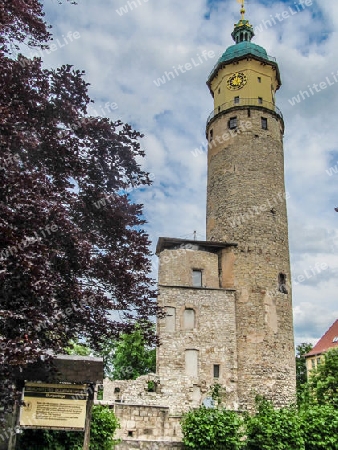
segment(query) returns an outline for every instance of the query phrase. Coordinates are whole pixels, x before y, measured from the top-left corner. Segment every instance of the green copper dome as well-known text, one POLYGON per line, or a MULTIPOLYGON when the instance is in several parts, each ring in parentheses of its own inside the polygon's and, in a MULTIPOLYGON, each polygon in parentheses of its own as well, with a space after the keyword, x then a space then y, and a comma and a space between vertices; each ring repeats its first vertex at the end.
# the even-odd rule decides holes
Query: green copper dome
POLYGON ((248 41, 244 41, 237 44, 228 47, 221 57, 218 61, 218 63, 226 62, 236 58, 244 56, 248 54, 254 55, 263 59, 270 60, 265 49, 260 46, 248 41))

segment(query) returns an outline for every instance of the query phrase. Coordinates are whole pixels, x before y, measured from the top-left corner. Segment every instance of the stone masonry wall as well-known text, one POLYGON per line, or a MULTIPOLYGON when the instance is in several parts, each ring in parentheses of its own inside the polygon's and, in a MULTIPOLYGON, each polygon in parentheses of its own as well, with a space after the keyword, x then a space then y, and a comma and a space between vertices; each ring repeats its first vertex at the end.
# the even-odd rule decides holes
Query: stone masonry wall
POLYGON ((181 417, 170 416, 168 407, 124 404, 114 404, 114 411, 121 424, 121 429, 117 430, 116 437, 124 440, 135 441, 155 441, 180 442, 182 439, 182 434, 179 422, 181 417))
POLYGON ((159 290, 158 304, 165 308, 174 308, 170 313, 175 315, 175 323, 173 328, 167 325, 168 318, 158 321, 158 331, 161 341, 161 345, 157 352, 157 372, 164 385, 163 392, 169 392, 167 386, 170 386, 171 394, 177 383, 192 391, 192 395, 184 401, 180 395, 177 412, 186 411, 191 404, 201 404, 213 384, 218 383, 225 387, 227 392, 226 401, 229 407, 237 409, 238 405, 237 388, 237 358, 236 335, 235 302, 234 291, 220 288, 219 265, 223 254, 213 253, 199 249, 174 249, 162 251, 160 255, 159 290), (197 373, 192 375, 189 368, 189 358, 186 352, 194 349, 197 353, 197 373), (203 287, 192 287, 192 272, 195 268, 202 270, 202 281, 203 287), (195 322, 193 328, 185 326, 185 309, 194 310, 195 322), (214 365, 219 365, 219 377, 214 378, 214 365), (175 379, 175 385, 169 382, 175 379))
POLYGON ((213 131, 214 141, 209 144, 208 167, 207 222, 207 238, 211 240, 237 242, 238 246, 234 251, 234 283, 236 290, 236 315, 238 366, 238 394, 242 408, 251 407, 256 393, 260 393, 274 400, 276 405, 285 405, 295 400, 295 371, 289 253, 286 203, 285 199, 283 145, 282 139, 283 125, 280 119, 274 114, 266 110, 255 108, 237 108, 216 118, 209 125, 207 132, 213 131), (229 131, 228 122, 231 117, 237 117, 238 125, 237 133, 229 140, 216 139, 229 131), (278 280, 279 274, 285 274, 288 294, 279 292, 278 280), (268 130, 262 129, 261 121, 262 117, 267 119, 268 130), (243 129, 239 124, 248 122, 252 125, 243 129))
POLYGON ((134 449, 141 450, 173 450, 178 449, 183 450, 184 447, 182 443, 166 442, 160 442, 156 441, 152 442, 148 441, 136 441, 126 440, 115 447, 116 450, 130 450, 134 449))

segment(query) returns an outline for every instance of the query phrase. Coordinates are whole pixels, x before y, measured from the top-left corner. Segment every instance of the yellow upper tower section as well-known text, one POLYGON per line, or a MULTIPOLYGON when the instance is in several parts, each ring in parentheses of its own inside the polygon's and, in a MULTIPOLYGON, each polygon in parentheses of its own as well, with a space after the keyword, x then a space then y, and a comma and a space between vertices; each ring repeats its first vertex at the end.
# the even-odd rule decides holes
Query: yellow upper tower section
POLYGON ((259 106, 273 111, 277 114, 282 117, 280 112, 275 105, 275 92, 281 87, 281 80, 278 66, 275 58, 268 56, 266 50, 262 47, 250 42, 254 35, 253 27, 245 17, 244 0, 242 0, 241 17, 238 23, 234 25, 234 30, 231 35, 236 44, 229 47, 223 54, 216 64, 208 78, 207 84, 214 99, 214 110, 211 118, 220 113, 236 106, 259 106))

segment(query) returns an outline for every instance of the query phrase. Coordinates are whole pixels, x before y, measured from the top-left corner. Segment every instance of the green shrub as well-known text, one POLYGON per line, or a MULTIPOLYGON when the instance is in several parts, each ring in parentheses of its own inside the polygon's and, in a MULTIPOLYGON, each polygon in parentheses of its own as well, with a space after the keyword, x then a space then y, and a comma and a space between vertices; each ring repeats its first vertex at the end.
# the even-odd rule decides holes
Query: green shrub
POLYGON ((304 443, 297 411, 294 407, 278 409, 274 409, 272 403, 262 398, 256 398, 258 412, 253 416, 246 415, 246 432, 247 436, 246 445, 246 450, 304 450, 304 443))
POLYGON ((328 405, 310 405, 301 409, 299 414, 302 425, 302 430, 305 443, 305 450, 338 450, 338 410, 333 406, 328 404, 328 405))
POLYGON ((93 411, 91 429, 90 450, 111 450, 117 442, 113 437, 117 428, 119 428, 119 424, 118 420, 114 414, 112 410, 107 407, 103 406, 94 406, 93 411))
POLYGON ((203 406, 198 409, 190 411, 184 415, 181 421, 182 430, 184 435, 183 441, 187 449, 206 450, 239 450, 244 446, 241 441, 243 428, 243 421, 241 417, 238 413, 224 409, 210 409, 203 406))

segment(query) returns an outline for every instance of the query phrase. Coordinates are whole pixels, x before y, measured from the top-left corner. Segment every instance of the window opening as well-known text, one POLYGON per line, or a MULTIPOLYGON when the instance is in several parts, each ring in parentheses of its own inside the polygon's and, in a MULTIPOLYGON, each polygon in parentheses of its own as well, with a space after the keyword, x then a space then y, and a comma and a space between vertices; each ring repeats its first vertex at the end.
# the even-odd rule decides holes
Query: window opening
POLYGON ((193 330, 195 327, 195 310, 191 308, 187 308, 184 310, 183 319, 183 328, 186 330, 193 330))
POLYGON ((279 292, 283 293, 284 294, 288 294, 288 291, 286 285, 286 275, 282 273, 280 273, 278 277, 279 292))
POLYGON ((202 287, 202 270, 193 270, 192 272, 192 276, 193 286, 196 287, 202 287))
POLYGON ((228 125, 230 129, 236 129, 237 127, 237 117, 232 117, 231 119, 230 117, 229 123, 228 125))

